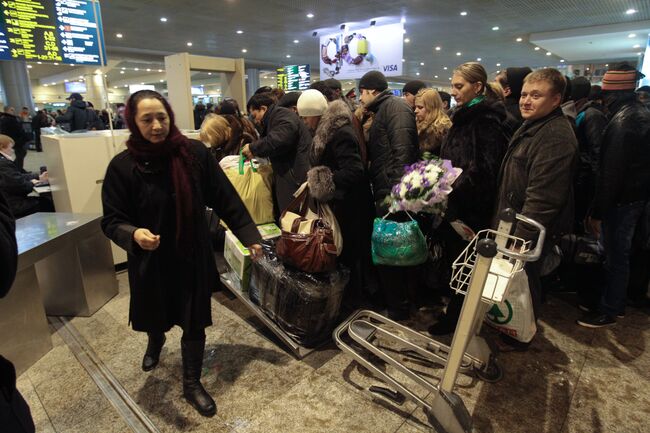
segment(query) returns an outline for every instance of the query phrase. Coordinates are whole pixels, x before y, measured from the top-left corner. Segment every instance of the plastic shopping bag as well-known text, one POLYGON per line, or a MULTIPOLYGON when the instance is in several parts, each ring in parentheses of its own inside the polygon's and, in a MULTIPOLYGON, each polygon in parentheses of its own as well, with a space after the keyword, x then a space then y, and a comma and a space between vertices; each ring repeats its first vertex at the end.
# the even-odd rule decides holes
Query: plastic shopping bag
POLYGON ((525 270, 514 274, 508 293, 502 302, 495 303, 487 313, 485 318, 485 322, 496 329, 517 340, 526 343, 530 342, 534 336, 537 330, 530 291, 528 283, 528 279, 525 270))
POLYGON ((272 188, 272 168, 268 164, 256 166, 255 162, 247 161, 240 154, 237 166, 233 166, 233 157, 226 157, 229 161, 222 161, 221 166, 226 167, 224 171, 238 193, 256 225, 258 225, 274 222, 272 188))

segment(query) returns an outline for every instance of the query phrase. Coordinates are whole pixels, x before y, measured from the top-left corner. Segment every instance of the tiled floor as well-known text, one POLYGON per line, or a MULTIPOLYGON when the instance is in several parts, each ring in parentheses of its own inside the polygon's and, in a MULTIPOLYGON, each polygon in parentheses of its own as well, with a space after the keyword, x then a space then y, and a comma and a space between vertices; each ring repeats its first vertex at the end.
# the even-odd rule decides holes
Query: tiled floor
MULTIPOLYGON (((207 346, 203 382, 218 404, 218 415, 210 419, 199 416, 181 397, 180 331, 176 329, 169 333, 159 367, 147 374, 140 370, 141 357, 146 343, 145 335, 131 331, 128 326, 128 289, 127 274, 118 274, 120 293, 91 318, 72 318, 71 323, 161 432, 296 433, 326 432, 355 433, 414 433, 430 431, 423 412, 411 401, 400 406, 366 392, 368 387, 380 382, 331 344, 322 348, 300 361, 287 353, 237 299, 226 293, 216 293, 213 303, 214 326, 207 329, 207 346)), ((650 418, 650 357, 645 347, 650 343, 650 315, 634 309, 612 329, 589 330, 573 325, 577 312, 565 301, 552 296, 544 307, 544 319, 534 343, 527 353, 511 352, 498 355, 506 373, 502 381, 492 385, 461 375, 457 390, 473 417, 476 431, 490 433, 647 432, 650 418)), ((55 348, 18 379, 18 386, 30 405, 39 432, 129 432, 128 426, 78 362, 56 331, 52 327, 55 348)), ((439 376, 442 370, 413 364, 413 368, 431 376, 439 376)))

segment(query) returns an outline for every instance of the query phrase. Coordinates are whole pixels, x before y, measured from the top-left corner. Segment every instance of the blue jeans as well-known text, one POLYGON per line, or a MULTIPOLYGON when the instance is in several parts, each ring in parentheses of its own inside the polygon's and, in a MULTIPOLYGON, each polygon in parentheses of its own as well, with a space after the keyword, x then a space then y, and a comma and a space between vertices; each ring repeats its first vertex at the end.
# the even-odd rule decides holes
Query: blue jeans
POLYGON ((644 200, 618 206, 610 210, 603 218, 601 238, 605 249, 605 286, 602 293, 600 308, 602 312, 613 317, 624 312, 626 303, 626 295, 630 272, 630 254, 635 228, 640 219, 645 205, 644 200))

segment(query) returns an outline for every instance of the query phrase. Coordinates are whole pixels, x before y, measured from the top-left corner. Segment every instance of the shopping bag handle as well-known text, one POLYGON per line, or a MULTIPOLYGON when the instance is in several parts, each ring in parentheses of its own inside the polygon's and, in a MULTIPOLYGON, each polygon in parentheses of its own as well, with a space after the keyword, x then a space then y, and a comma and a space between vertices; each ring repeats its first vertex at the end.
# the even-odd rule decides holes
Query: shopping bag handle
MULTIPOLYGON (((243 148, 241 148, 239 154, 240 156, 239 161, 239 174, 242 175, 244 174, 244 170, 245 162, 248 160, 244 157, 243 152, 243 148)), ((251 159, 250 164, 250 166, 253 172, 257 172, 257 168, 256 168, 251 159)))
MULTIPOLYGON (((410 219, 414 222, 416 222, 412 217, 408 211, 404 211, 410 219)), ((387 214, 383 216, 382 220, 385 220, 388 216, 392 214, 392 212, 388 212, 387 214)))

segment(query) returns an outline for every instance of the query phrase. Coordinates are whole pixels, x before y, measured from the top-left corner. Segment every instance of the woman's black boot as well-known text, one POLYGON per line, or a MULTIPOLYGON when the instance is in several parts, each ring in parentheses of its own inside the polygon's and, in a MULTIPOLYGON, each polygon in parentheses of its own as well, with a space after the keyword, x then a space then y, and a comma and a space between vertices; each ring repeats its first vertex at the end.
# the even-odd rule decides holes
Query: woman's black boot
POLYGON ((183 365, 183 397, 202 415, 208 417, 216 415, 216 405, 213 399, 206 391, 200 382, 205 344, 205 339, 200 340, 181 340, 181 344, 183 365))
POLYGON ((143 371, 147 372, 152 370, 158 365, 159 361, 160 354, 163 346, 166 340, 165 333, 147 333, 148 337, 148 342, 147 347, 142 363, 142 367, 143 371))

